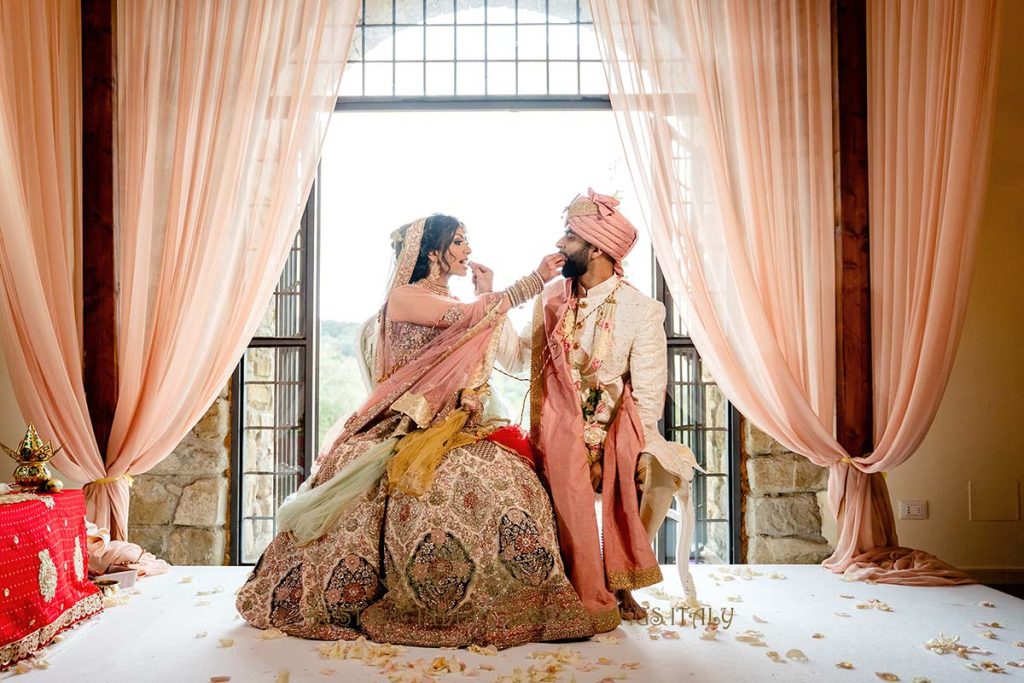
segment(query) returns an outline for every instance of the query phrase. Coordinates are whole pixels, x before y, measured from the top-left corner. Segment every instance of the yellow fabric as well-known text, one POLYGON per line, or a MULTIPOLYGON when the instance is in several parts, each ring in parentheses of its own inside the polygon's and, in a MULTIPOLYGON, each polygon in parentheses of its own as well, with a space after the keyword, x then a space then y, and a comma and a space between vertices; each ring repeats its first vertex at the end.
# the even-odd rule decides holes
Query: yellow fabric
POLYGON ((129 486, 132 486, 134 481, 131 475, 127 474, 113 477, 105 477, 89 482, 94 485, 100 485, 111 484, 121 480, 126 480, 129 486))
POLYGON ((406 436, 398 443, 394 457, 387 463, 390 491, 400 491, 413 496, 420 496, 430 488, 437 467, 445 455, 452 450, 478 441, 480 437, 462 431, 469 417, 468 413, 461 408, 453 411, 444 421, 431 427, 413 432, 406 436))

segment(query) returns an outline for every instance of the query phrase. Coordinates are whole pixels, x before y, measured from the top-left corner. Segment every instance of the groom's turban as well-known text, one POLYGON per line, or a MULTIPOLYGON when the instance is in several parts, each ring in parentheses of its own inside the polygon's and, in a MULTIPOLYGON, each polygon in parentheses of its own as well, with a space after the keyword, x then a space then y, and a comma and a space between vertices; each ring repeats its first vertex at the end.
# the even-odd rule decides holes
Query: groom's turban
POLYGON ((592 189, 588 189, 588 196, 578 195, 566 209, 566 225, 577 235, 598 248, 614 260, 614 269, 617 275, 622 275, 622 261, 632 249, 638 239, 638 233, 634 226, 615 208, 619 204, 618 200, 612 197, 595 193, 592 189))

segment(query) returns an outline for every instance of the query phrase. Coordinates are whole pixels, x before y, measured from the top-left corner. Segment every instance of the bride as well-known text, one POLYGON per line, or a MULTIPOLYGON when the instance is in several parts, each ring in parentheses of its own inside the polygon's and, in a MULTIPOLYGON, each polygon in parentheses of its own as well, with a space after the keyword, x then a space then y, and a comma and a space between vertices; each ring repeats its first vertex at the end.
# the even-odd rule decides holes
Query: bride
POLYGON ((506 312, 537 295, 561 268, 561 255, 546 256, 537 269, 502 292, 490 293, 491 271, 472 263, 479 296, 474 303, 461 303, 450 295, 446 284, 451 275, 466 276, 470 251, 464 226, 454 217, 437 214, 402 227, 393 235, 397 256, 386 302, 378 315, 375 360, 376 389, 320 454, 315 473, 279 511, 279 532, 260 558, 237 598, 237 609, 251 625, 314 639, 351 639, 363 634, 375 641, 419 646, 514 645, 530 642, 590 637, 594 633, 589 617, 565 575, 549 500, 530 464, 528 448, 515 430, 499 427, 486 415, 488 380, 495 357, 520 351, 506 312))

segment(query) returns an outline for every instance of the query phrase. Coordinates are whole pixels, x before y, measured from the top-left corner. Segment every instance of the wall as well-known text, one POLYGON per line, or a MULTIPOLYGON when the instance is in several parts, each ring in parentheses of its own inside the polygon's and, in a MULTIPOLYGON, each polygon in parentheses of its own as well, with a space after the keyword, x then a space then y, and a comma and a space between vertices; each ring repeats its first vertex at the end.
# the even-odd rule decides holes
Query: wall
MULTIPOLYGON (((964 330, 951 378, 935 421, 917 455, 889 475, 888 483, 894 505, 900 500, 921 499, 929 501, 928 520, 897 520, 900 544, 926 550, 962 568, 1015 568, 1024 572, 1024 523, 1020 518, 1020 488, 1024 483, 1024 460, 1016 450, 1024 430, 1024 355, 1020 346, 1024 333, 1024 282, 1020 277, 1024 244, 1024 43, 1014 36, 1024 35, 1024 2, 1004 3, 1003 34, 995 116, 991 171, 976 265, 964 330), (976 513, 989 517, 1019 517, 1015 520, 970 520, 968 484, 972 480, 983 490, 975 499, 976 513)), ((1024 573, 1013 580, 1024 582, 1024 573)))

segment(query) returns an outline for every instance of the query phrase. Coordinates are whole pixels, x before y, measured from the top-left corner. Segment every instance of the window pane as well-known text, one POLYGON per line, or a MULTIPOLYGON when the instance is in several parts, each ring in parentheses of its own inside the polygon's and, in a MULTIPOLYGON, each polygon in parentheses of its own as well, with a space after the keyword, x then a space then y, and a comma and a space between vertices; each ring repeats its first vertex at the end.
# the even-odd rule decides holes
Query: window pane
POLYGON ((456 29, 455 41, 456 39, 456 60, 483 60, 485 56, 484 47, 484 27, 467 27, 459 26, 456 29))
POLYGON ((254 561, 274 536, 273 518, 284 499, 297 489, 305 474, 305 404, 305 349, 301 347, 280 347, 276 348, 250 348, 243 359, 244 367, 240 476, 242 530, 241 559, 244 563, 254 561))
POLYGON ((577 29, 575 25, 565 26, 554 25, 549 27, 548 43, 549 47, 549 58, 553 60, 560 59, 569 59, 573 60, 577 59, 577 38, 576 33, 577 29))
POLYGON ((546 30, 544 26, 524 26, 520 25, 518 29, 518 59, 525 60, 546 59, 546 30))
POLYGON ((455 57, 455 35, 453 27, 434 27, 428 26, 426 30, 426 52, 428 60, 453 60, 455 57))
POLYGON ((424 56, 424 33, 421 27, 401 29, 396 32, 395 41, 395 58, 399 60, 422 60, 424 56))
POLYGON ((460 24, 470 23, 481 24, 485 23, 485 12, 481 0, 458 0, 457 5, 456 18, 456 22, 460 24))
POLYGON ((302 266, 303 260, 301 230, 296 236, 274 292, 255 335, 265 337, 291 337, 302 336, 303 312, 302 300, 304 291, 302 266))
POLYGON ((422 96, 424 93, 424 65, 421 63, 400 63, 396 65, 396 71, 395 94, 398 96, 422 96))
POLYGON ((729 474, 728 454, 728 434, 726 430, 713 429, 705 431, 704 440, 705 469, 710 473, 729 474))
POLYGON ((365 10, 366 24, 391 24, 393 20, 392 9, 393 11, 392 0, 366 0, 365 5, 365 10))
POLYGON ((581 26, 579 36, 580 52, 579 59, 597 60, 601 59, 601 56, 596 35, 592 27, 581 26))
POLYGON ((426 65, 427 87, 426 95, 431 96, 449 96, 454 95, 455 91, 454 75, 455 71, 454 62, 445 62, 429 63, 426 65))
POLYGON ((516 91, 516 66, 514 62, 506 62, 498 63, 492 62, 487 64, 487 95, 514 95, 516 91))
POLYGON ((424 16, 423 11, 424 3, 419 0, 399 0, 396 5, 396 20, 398 24, 422 24, 424 16))
POLYGON ((393 51, 394 46, 392 41, 393 33, 393 27, 388 26, 386 27, 369 27, 365 29, 366 45, 365 44, 366 51, 365 60, 370 61, 389 61, 394 58, 393 51))
POLYGON ((581 62, 580 67, 580 91, 584 94, 602 94, 607 95, 608 91, 608 86, 603 66, 600 62, 581 62))
POLYGON ((464 95, 481 95, 485 94, 485 72, 483 62, 459 62, 456 67, 456 75, 457 81, 456 94, 461 96, 464 95))
POLYGON ((348 63, 361 61, 363 53, 362 51, 363 29, 360 27, 355 27, 353 35, 353 41, 348 58, 348 63))
POLYGON ((549 63, 550 86, 550 94, 566 94, 575 95, 579 93, 578 82, 578 68, 577 64, 574 60, 573 62, 553 62, 549 63))
POLYGON ((548 0, 549 16, 550 23, 573 23, 577 21, 577 0, 548 0))
POLYGON ((516 36, 515 27, 503 26, 496 27, 492 26, 487 29, 487 58, 490 60, 507 60, 515 59, 516 53, 516 36))
POLYGON ((542 95, 547 93, 547 71, 545 62, 520 62, 518 65, 519 87, 519 94, 540 94, 542 95))
POLYGON ((520 24, 534 22, 544 23, 546 20, 546 4, 547 0, 517 0, 518 6, 518 20, 520 24))
POLYGON ((455 0, 429 0, 427 3, 427 16, 426 20, 428 24, 433 23, 453 23, 454 19, 455 0))
POLYGON ((391 62, 383 63, 368 63, 365 64, 365 94, 368 96, 388 96, 393 94, 393 66, 391 62))

